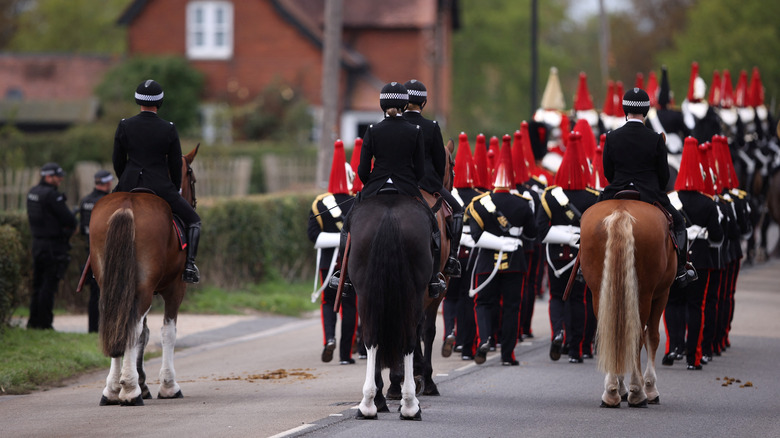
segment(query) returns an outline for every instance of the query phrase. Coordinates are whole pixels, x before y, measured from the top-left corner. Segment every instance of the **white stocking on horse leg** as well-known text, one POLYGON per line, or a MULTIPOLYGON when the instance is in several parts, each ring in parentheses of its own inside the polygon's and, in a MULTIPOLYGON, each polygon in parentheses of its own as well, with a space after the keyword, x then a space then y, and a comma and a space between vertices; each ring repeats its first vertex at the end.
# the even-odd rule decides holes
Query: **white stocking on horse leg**
POLYGON ((621 395, 619 391, 622 385, 617 375, 608 372, 605 377, 604 385, 605 389, 602 398, 602 407, 619 407, 621 400, 621 395))
POLYGON ((377 346, 367 348, 366 373, 366 379, 363 388, 363 398, 358 407, 359 408, 358 417, 371 418, 376 418, 377 412, 377 408, 374 402, 377 388, 375 381, 375 368, 377 357, 377 346))
POLYGON ((162 399, 169 398, 181 398, 182 394, 179 386, 175 379, 175 372, 173 362, 176 334, 176 324, 174 319, 165 319, 164 324, 161 330, 162 356, 162 365, 159 373, 160 383, 160 387, 158 397, 162 399))
POLYGON ((121 361, 121 357, 117 358, 111 358, 111 364, 109 373, 106 379, 106 385, 103 391, 103 397, 100 404, 103 405, 119 404, 119 393, 121 389, 120 383, 121 361))
POLYGON ((413 361, 413 354, 408 354, 404 356, 404 380, 401 391, 402 393, 402 398, 400 410, 400 415, 402 419, 413 420, 421 420, 421 412, 418 400, 415 394, 416 390, 414 378, 413 361))
POLYGON ((133 334, 133 338, 128 344, 122 362, 122 367, 120 381, 121 389, 119 395, 120 404, 139 405, 143 405, 143 401, 141 397, 141 389, 138 382, 139 377, 136 360, 138 356, 141 346, 137 343, 143 329, 143 317, 141 317, 138 322, 133 334))
POLYGON ((631 373, 631 379, 629 387, 628 402, 631 407, 647 407, 647 397, 644 390, 644 381, 641 372, 641 348, 636 356, 635 362, 632 366, 631 373))
POLYGON ((658 390, 656 385, 657 379, 655 367, 655 358, 658 346, 658 342, 652 342, 650 335, 646 331, 645 342, 648 359, 646 369, 644 375, 644 383, 646 395, 647 395, 648 403, 653 404, 659 403, 660 399, 658 390))

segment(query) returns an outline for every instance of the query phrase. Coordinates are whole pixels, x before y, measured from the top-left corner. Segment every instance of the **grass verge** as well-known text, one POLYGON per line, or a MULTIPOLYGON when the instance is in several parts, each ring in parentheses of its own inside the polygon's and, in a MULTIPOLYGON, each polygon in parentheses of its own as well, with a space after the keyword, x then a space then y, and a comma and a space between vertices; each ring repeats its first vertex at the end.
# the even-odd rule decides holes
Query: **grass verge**
MULTIPOLYGON (((28 330, 18 327, 0 328, 0 394, 23 394, 31 391, 59 385, 63 380, 91 370, 102 368, 108 369, 111 361, 101 353, 97 334, 59 332, 48 330, 28 330)), ((310 301, 311 286, 303 282, 289 283, 280 280, 262 283, 231 291, 205 286, 190 286, 180 309, 180 313, 217 314, 236 314, 271 313, 289 316, 298 316, 317 309, 319 305, 310 301)), ((153 311, 163 311, 163 301, 158 296, 153 303, 153 311)), ((13 315, 26 318, 28 309, 20 308, 13 315)), ((148 352, 144 355, 147 360, 160 352, 148 352)), ((56 309, 55 315, 65 313, 56 309)))

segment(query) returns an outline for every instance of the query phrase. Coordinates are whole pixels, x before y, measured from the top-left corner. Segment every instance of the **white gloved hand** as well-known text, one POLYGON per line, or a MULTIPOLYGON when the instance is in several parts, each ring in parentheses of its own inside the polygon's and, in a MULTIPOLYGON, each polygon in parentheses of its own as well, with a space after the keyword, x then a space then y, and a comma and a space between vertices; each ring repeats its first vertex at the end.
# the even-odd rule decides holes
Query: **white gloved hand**
POLYGON ((339 247, 340 243, 340 233, 334 232, 321 232, 318 236, 314 246, 315 249, 322 248, 335 248, 339 247))

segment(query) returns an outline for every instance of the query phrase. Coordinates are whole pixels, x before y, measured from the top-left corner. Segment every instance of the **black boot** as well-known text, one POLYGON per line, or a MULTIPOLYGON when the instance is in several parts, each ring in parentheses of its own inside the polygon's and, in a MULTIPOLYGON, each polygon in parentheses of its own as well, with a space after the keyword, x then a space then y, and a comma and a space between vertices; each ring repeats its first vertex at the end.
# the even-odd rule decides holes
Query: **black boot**
MULTIPOLYGON (((345 228, 342 228, 340 235, 340 245, 338 249, 337 259, 336 263, 338 268, 341 264, 343 259, 343 255, 346 248, 346 243, 348 232, 345 228)), ((337 269, 332 275, 329 281, 329 287, 335 290, 338 290, 339 281, 341 274, 341 269, 337 269)), ((347 273, 347 276, 344 280, 344 288, 342 292, 343 294, 347 292, 347 288, 353 288, 347 273)))
POLYGON ((450 248, 450 253, 445 267, 443 271, 444 274, 451 278, 460 278, 461 274, 461 266, 458 258, 459 244, 461 236, 463 224, 463 213, 457 213, 452 216, 452 222, 450 232, 451 237, 450 248))
POLYGON ((682 230, 675 232, 675 235, 678 247, 677 248, 677 270, 673 287, 682 288, 699 278, 694 267, 687 259, 687 234, 685 229, 682 230))
POLYGON ((195 263, 200 235, 201 222, 197 222, 189 225, 187 229, 188 233, 187 259, 182 278, 187 283, 199 283, 199 271, 195 263))
POLYGON ((432 236, 432 248, 434 267, 433 274, 429 283, 428 291, 431 298, 438 298, 446 289, 446 283, 441 272, 439 272, 438 267, 440 262, 441 250, 441 234, 437 226, 435 227, 432 236))

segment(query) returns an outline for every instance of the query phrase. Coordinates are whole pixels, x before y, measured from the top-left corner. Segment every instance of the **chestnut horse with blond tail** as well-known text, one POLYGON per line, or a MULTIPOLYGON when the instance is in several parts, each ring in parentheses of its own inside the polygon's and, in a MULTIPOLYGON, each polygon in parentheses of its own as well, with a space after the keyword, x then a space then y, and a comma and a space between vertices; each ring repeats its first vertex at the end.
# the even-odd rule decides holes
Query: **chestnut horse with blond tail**
POLYGON ((600 202, 587 209, 581 218, 581 239, 579 255, 582 273, 592 293, 594 310, 597 316, 598 368, 606 374, 602 407, 619 407, 623 397, 631 407, 642 407, 659 402, 660 398, 656 383, 655 358, 660 339, 659 326, 676 270, 676 253, 669 231, 669 224, 663 212, 657 207, 645 202, 623 199, 615 199, 600 202), (641 373, 641 349, 644 344, 648 359, 644 377, 641 373), (631 376, 628 388, 624 384, 623 375, 630 372, 631 376))
MULTIPOLYGON (((173 362, 178 310, 186 290, 186 284, 182 279, 186 256, 186 252, 180 243, 170 207, 165 200, 151 193, 115 192, 104 197, 95 205, 90 222, 90 261, 93 272, 101 291, 99 303, 100 311, 99 336, 104 354, 111 357, 111 366, 99 405, 144 405, 143 399, 151 398, 143 366, 143 354, 150 337, 146 317, 151 308, 153 296, 158 293, 164 300, 164 314, 161 340, 162 346, 162 363, 159 374, 160 384, 158 398, 182 398, 182 393, 176 380, 173 362)), ((190 166, 198 150, 198 146, 182 158, 182 195, 194 208, 195 204, 194 183, 195 179, 190 166)))

